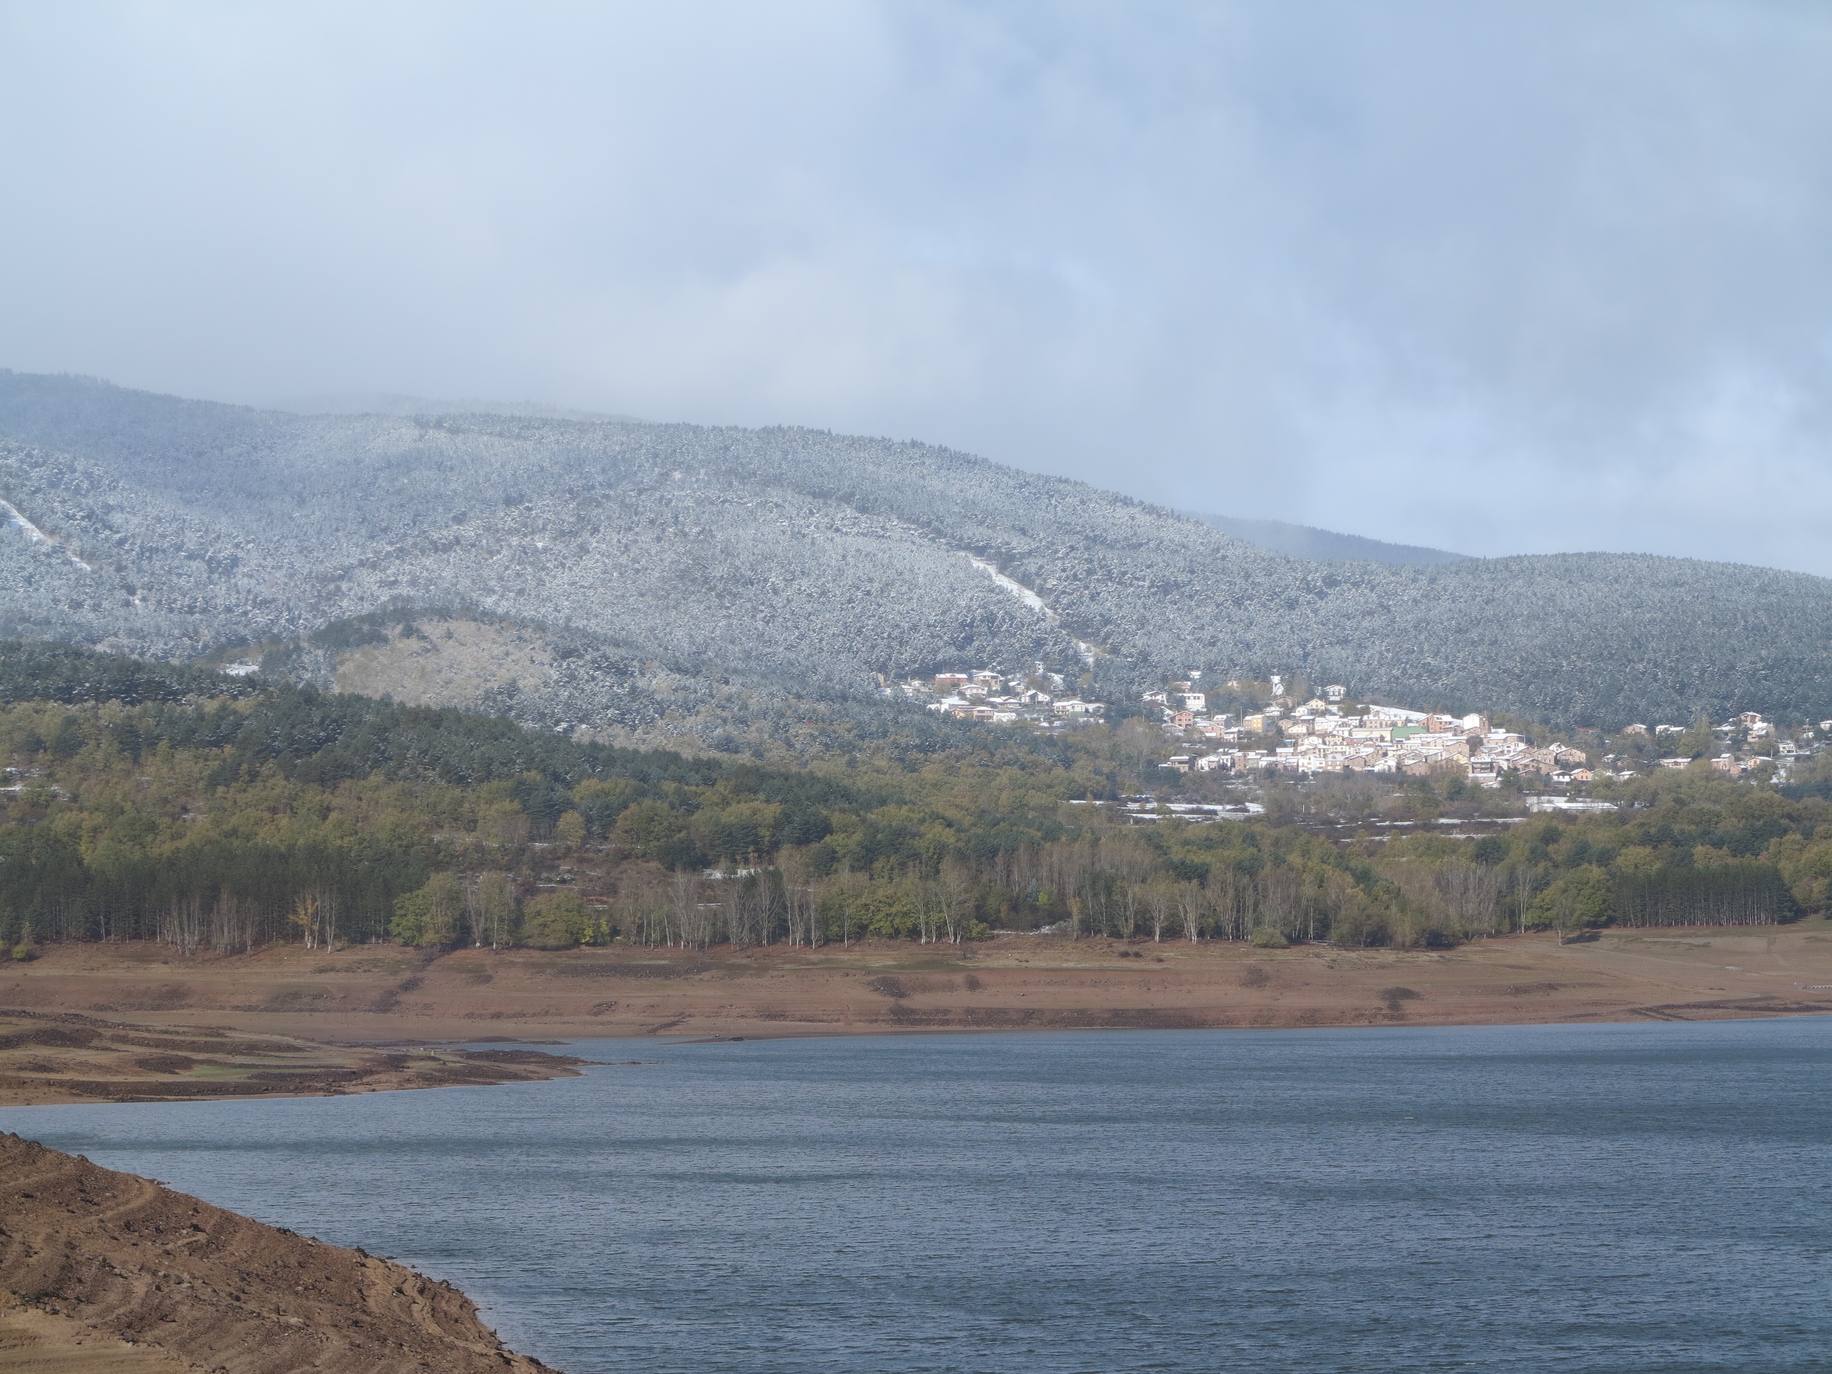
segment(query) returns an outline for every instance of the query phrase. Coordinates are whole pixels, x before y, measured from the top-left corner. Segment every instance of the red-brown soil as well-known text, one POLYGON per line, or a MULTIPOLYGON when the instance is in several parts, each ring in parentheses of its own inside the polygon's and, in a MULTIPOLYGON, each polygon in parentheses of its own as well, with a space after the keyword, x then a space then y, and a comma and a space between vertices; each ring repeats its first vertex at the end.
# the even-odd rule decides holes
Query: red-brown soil
POLYGON ((120 1371, 124 1374, 288 1374, 308 1370, 331 1374, 531 1374, 546 1367, 504 1349, 462 1293, 397 1264, 260 1224, 134 1176, 105 1169, 8 1134, 0 1134, 0 1372, 120 1371))

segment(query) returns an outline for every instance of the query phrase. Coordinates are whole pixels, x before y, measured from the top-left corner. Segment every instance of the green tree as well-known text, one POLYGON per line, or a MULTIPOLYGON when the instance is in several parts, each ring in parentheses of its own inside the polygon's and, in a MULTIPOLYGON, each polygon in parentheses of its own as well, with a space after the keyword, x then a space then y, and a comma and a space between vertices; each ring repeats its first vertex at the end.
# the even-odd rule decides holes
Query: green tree
POLYGON ((480 803, 477 813, 477 836, 487 843, 507 846, 520 844, 527 840, 530 820, 513 799, 501 798, 480 803))
POLYGON ((523 942, 535 948, 558 949, 575 947, 583 941, 587 932, 587 913, 582 900, 576 892, 562 889, 542 893, 528 903, 524 911, 523 942))
POLYGON ((513 882, 509 874, 499 871, 486 871, 476 876, 467 895, 467 907, 473 943, 480 946, 487 943, 494 950, 511 941, 514 933, 516 895, 513 882))
POLYGON ((1714 751, 1717 740, 1709 719, 1701 714, 1696 717, 1688 729, 1676 738, 1672 756, 1696 759, 1705 757, 1714 751))
POLYGON ((573 806, 584 817, 589 835, 600 838, 607 836, 620 814, 640 797, 641 787, 632 780, 623 778, 605 779, 587 778, 572 789, 573 806))
POLYGON ((566 812, 559 816, 554 825, 554 842, 566 850, 576 850, 582 846, 586 835, 586 823, 580 813, 575 810, 566 812))
POLYGON ((1832 835, 1809 842, 1800 836, 1788 836, 1771 845, 1771 854, 1799 906, 1810 911, 1826 911, 1832 904, 1832 835))
POLYGON ((427 947, 446 947, 458 943, 461 933, 460 921, 464 910, 464 891, 456 875, 449 872, 436 872, 421 887, 397 899, 390 929, 395 939, 402 943, 427 947))
POLYGON ((676 854, 684 844, 691 845, 686 818, 660 801, 643 801, 631 805, 620 814, 610 833, 609 840, 613 855, 618 858, 652 859, 674 867, 686 867, 691 865, 670 863, 670 856, 676 854))
POLYGON ((1529 913, 1530 922, 1543 928, 1553 928, 1563 935, 1606 923, 1611 913, 1611 886, 1606 872, 1597 865, 1585 865, 1562 874, 1544 891, 1534 898, 1529 913))

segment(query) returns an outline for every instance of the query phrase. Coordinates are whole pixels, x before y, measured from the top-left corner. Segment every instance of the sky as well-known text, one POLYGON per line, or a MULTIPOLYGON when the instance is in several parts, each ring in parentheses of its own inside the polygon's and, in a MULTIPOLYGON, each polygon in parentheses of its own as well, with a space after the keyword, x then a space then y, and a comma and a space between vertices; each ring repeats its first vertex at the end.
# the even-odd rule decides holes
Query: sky
POLYGON ((0 367, 92 374, 135 387, 254 404, 376 393, 518 401, 706 423, 791 423, 940 443, 1189 510, 1272 517, 1479 554, 1615 548, 1755 562, 1832 575, 1832 6, 1818 0, 1222 3, 771 0, 765 3, 53 4, 0 0, 0 367))

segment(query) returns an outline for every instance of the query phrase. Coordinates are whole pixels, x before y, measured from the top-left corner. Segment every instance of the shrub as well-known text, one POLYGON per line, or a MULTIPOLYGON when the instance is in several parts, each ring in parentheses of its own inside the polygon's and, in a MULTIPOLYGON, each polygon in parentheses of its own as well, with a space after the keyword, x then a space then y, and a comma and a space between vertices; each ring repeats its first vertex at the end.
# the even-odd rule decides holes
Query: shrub
POLYGON ((11 959, 18 962, 30 962, 38 957, 38 950, 32 945, 23 941, 11 947, 11 959))
POLYGON ((1267 949, 1281 949, 1288 948, 1290 942, 1282 932, 1270 927, 1261 927, 1253 930, 1248 941, 1254 948, 1267 949))

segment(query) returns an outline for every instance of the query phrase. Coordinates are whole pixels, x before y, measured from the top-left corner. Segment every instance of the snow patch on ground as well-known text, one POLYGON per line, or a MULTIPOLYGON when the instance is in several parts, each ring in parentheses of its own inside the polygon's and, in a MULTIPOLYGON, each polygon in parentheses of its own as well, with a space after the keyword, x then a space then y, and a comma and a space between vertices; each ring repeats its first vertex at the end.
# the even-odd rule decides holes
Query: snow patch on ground
POLYGON ((1029 607, 1044 614, 1055 624, 1057 617, 1037 593, 1002 572, 991 562, 971 554, 966 554, 968 561, 977 569, 987 574, 999 585, 1029 607))
POLYGON ((49 543, 48 537, 31 522, 9 502, 0 499, 0 514, 4 514, 25 536, 30 543, 49 543))
MULTIPOLYGON (((1037 592, 1005 574, 994 563, 970 553, 962 554, 974 568, 991 577, 993 581, 1031 609, 1044 615, 1052 625, 1060 626, 1060 617, 1037 592)), ((1085 663, 1092 665, 1099 651, 1095 646, 1085 641, 1074 639, 1075 647, 1085 663)))
POLYGON ((0 498, 0 517, 20 531, 29 543, 46 545, 58 549, 69 561, 86 571, 94 571, 91 566, 40 529, 8 501, 0 498))

